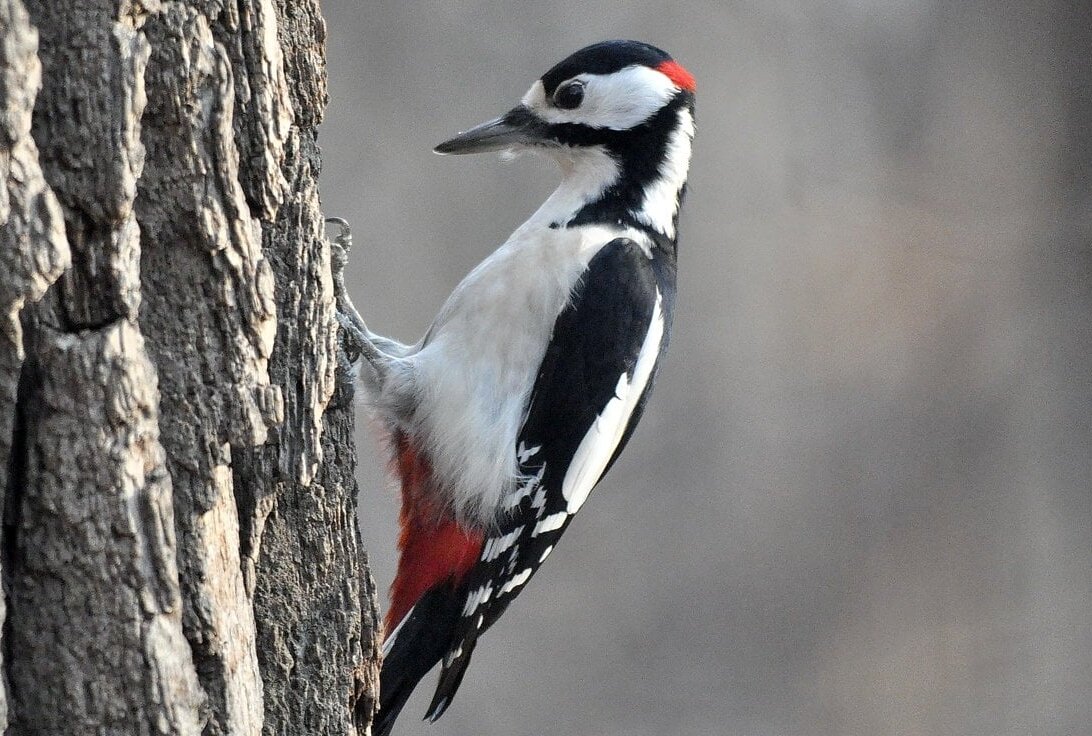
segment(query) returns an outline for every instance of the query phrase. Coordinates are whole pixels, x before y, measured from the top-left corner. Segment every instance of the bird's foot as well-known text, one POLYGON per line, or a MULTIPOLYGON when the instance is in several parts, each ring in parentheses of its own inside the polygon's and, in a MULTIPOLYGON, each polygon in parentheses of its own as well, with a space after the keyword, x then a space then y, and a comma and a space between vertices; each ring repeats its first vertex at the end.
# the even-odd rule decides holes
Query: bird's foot
POLYGON ((335 293, 335 315, 342 329, 339 333, 337 352, 337 376, 339 385, 354 386, 358 375, 358 364, 363 351, 364 333, 354 321, 351 315, 359 316, 349 296, 344 283, 344 270, 348 260, 348 253, 352 246, 352 231, 346 220, 336 217, 326 218, 327 227, 334 225, 338 230, 337 234, 327 238, 331 251, 331 267, 335 293))
POLYGON ((347 222, 340 218, 328 218, 326 222, 337 226, 341 232, 329 241, 331 252, 331 265, 335 294, 335 315, 342 328, 340 332, 339 369, 351 376, 361 375, 372 388, 381 387, 386 382, 394 364, 398 361, 396 354, 405 350, 405 346, 372 333, 353 304, 344 282, 344 272, 352 242, 351 231, 347 222), (356 369, 362 356, 370 369, 359 373, 356 369), (387 353, 390 349, 397 353, 387 353))

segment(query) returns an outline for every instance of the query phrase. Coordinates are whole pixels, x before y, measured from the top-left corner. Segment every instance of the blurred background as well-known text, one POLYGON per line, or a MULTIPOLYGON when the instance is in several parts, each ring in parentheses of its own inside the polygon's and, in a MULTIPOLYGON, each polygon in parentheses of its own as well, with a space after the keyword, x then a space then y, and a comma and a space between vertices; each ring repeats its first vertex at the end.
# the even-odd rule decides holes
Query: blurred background
MULTIPOLYGON (((680 293, 673 347, 640 430, 543 569, 482 643, 452 709, 434 727, 420 723, 434 680, 427 677, 398 724, 403 736, 737 736, 1090 734, 1092 726, 1092 11, 1086 2, 931 2, 920 0, 709 1, 360 3, 327 1, 330 102, 322 129, 324 210, 351 220, 357 243, 350 275, 355 301, 374 329, 410 342, 418 339, 453 286, 537 207, 557 181, 541 160, 434 156, 433 144, 510 108, 541 73, 578 47, 605 38, 636 38, 667 49, 698 77, 698 132, 680 244, 680 293)), ((359 438, 362 528, 379 586, 386 590, 394 571, 397 493, 384 477, 384 457, 363 421, 359 438)))

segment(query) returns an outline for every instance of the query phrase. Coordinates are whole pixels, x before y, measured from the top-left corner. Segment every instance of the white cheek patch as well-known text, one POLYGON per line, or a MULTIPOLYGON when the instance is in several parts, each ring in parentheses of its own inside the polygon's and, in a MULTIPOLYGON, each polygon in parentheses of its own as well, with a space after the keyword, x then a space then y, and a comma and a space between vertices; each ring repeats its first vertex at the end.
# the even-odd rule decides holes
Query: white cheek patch
POLYGON ((663 73, 642 65, 634 65, 609 75, 581 74, 574 78, 584 83, 585 93, 583 103, 574 110, 561 110, 547 101, 541 80, 535 82, 523 98, 522 103, 529 108, 540 118, 550 124, 572 123, 603 129, 626 130, 641 124, 667 103, 677 91, 675 84, 663 73))
POLYGON ((620 442, 634 410, 649 381, 659 355, 665 327, 661 294, 657 291, 651 322, 631 376, 624 374, 619 378, 614 397, 605 406, 581 442, 567 470, 562 486, 562 493, 567 503, 567 511, 570 515, 576 513, 584 503, 592 489, 601 477, 620 442))

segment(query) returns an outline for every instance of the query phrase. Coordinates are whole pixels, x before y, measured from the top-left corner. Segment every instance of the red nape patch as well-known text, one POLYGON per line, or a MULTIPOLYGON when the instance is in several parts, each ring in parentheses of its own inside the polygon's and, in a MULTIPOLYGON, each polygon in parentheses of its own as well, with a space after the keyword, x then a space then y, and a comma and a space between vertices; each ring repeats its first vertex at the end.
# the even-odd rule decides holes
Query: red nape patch
POLYGON ((403 436, 398 439, 398 453, 396 461, 402 484, 401 531, 399 541, 400 556, 396 576, 390 591, 391 605, 385 619, 388 635, 422 596, 433 586, 451 579, 457 584, 475 564, 480 556, 484 535, 478 531, 464 529, 444 510, 437 507, 432 499, 429 486, 431 470, 427 462, 403 436))
POLYGON ((656 69, 670 79, 677 86, 692 93, 696 91, 696 83, 694 78, 684 67, 674 60, 669 60, 658 65, 656 69))

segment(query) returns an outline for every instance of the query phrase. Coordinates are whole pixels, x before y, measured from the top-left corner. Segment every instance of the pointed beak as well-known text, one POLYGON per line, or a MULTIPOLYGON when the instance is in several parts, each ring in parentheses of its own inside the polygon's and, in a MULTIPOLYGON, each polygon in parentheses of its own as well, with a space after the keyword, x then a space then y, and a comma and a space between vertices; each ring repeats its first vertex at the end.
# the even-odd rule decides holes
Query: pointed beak
POLYGON ((503 150, 521 146, 550 144, 546 135, 546 125, 527 108, 521 105, 515 108, 502 117, 487 122, 470 129, 436 146, 433 151, 442 155, 476 153, 503 150))

